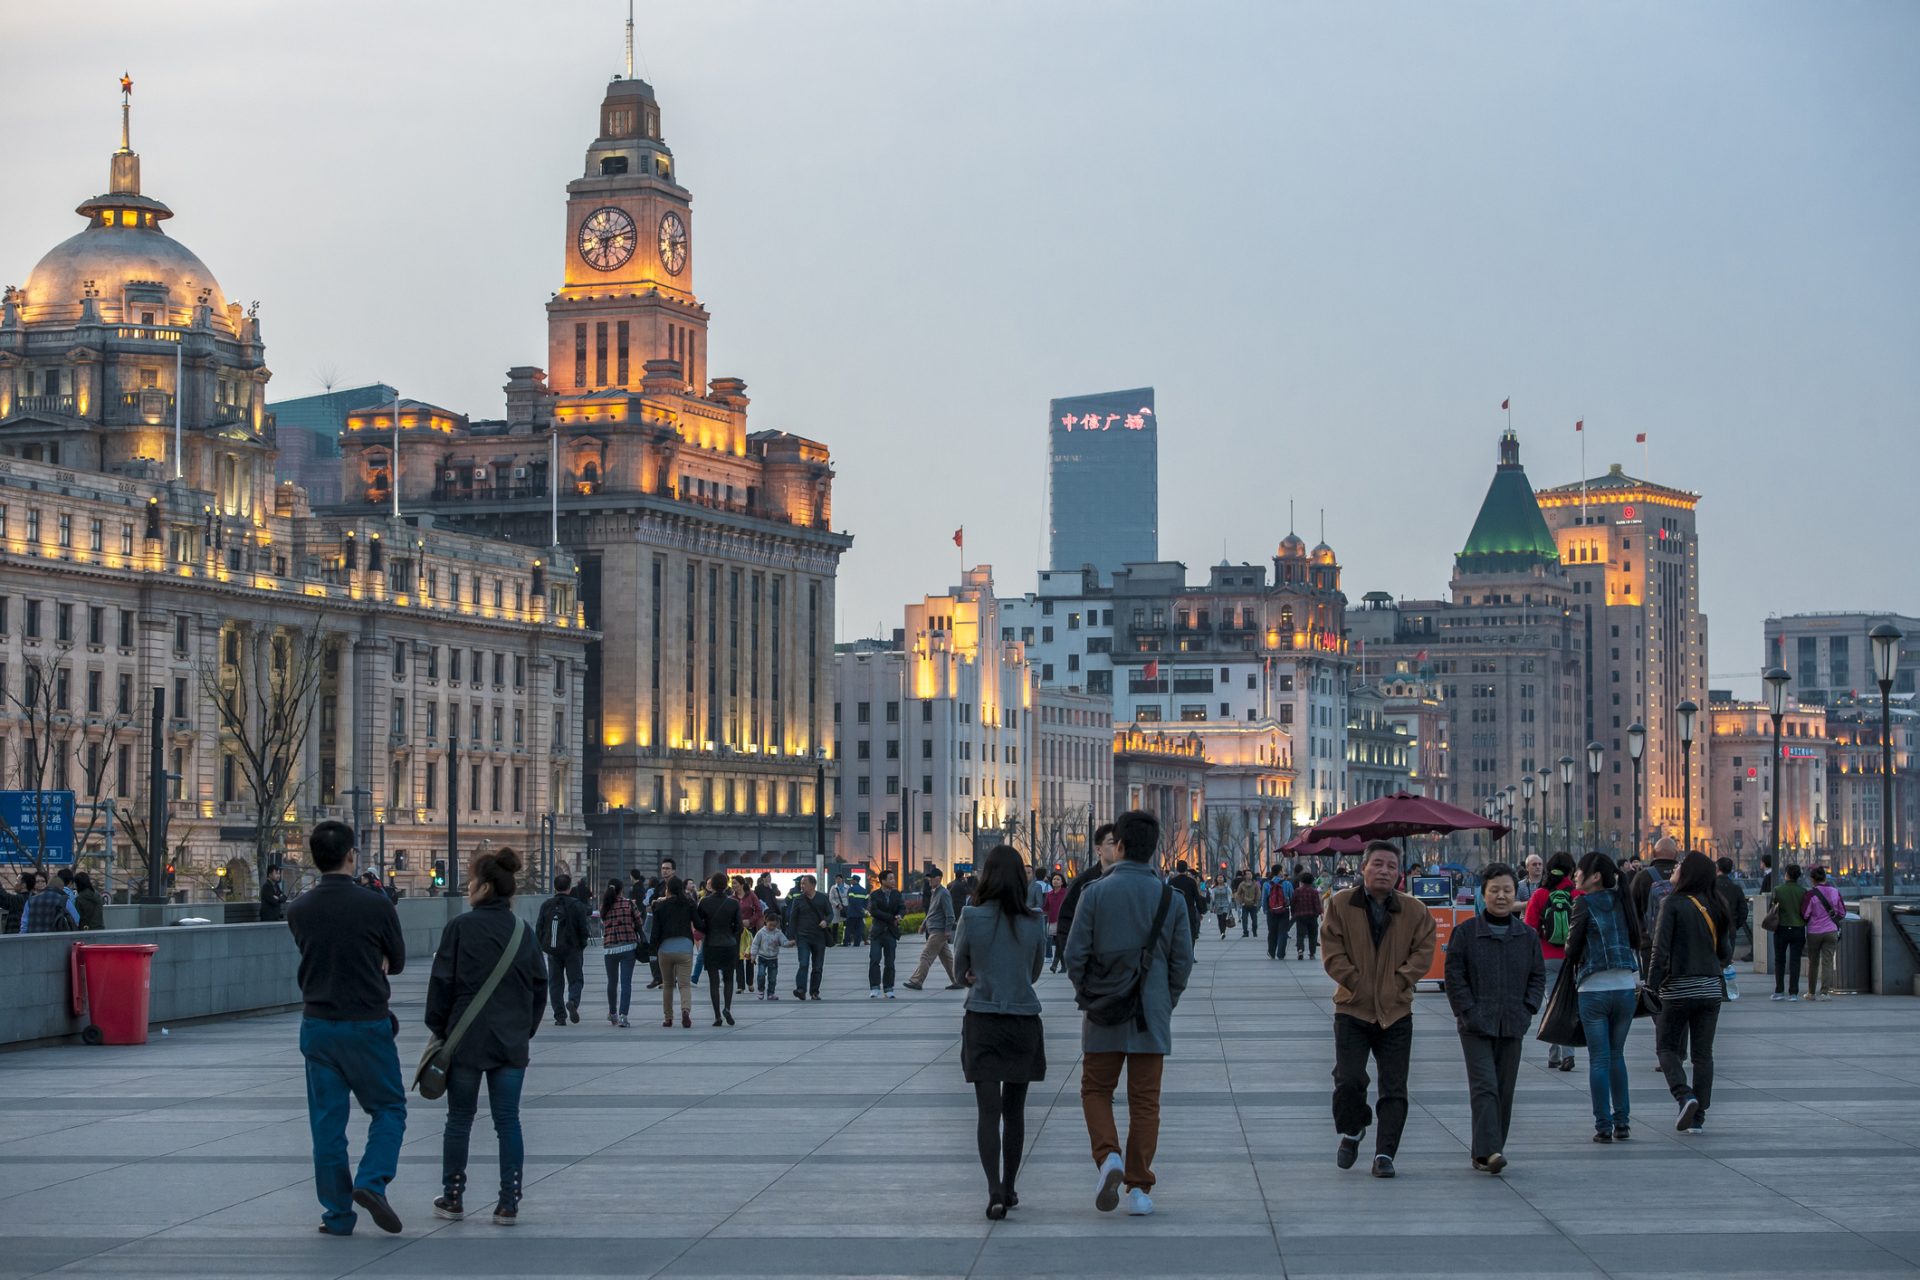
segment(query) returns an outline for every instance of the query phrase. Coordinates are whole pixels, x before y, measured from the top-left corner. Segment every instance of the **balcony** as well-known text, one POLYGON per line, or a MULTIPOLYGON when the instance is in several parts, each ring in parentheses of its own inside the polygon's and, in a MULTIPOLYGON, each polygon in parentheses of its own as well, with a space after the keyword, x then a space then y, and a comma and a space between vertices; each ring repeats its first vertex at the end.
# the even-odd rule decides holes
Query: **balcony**
POLYGON ((16 397, 14 401, 15 414, 47 413, 69 416, 77 416, 76 396, 69 395, 25 395, 16 397))

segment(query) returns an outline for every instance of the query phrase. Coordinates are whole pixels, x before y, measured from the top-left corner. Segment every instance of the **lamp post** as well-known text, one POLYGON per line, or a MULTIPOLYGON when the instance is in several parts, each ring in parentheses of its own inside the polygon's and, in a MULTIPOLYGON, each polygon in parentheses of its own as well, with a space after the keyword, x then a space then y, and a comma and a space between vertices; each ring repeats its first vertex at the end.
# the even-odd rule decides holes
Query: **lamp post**
POLYGON ((1535 782, 1532 772, 1523 774, 1521 785, 1523 800, 1523 833, 1521 849, 1522 862, 1528 852, 1528 845, 1532 832, 1532 802, 1535 790, 1535 782))
POLYGON ((1770 768, 1770 801, 1771 817, 1769 843, 1770 865, 1778 869, 1780 854, 1779 841, 1781 808, 1780 779, 1782 748, 1782 722, 1785 709, 1786 693, 1791 677, 1786 670, 1777 666, 1767 670, 1762 676, 1772 727, 1772 756, 1770 768))
MULTIPOLYGON (((1510 828, 1508 835, 1508 850, 1510 856, 1515 848, 1513 816, 1516 808, 1515 799, 1518 788, 1515 784, 1509 783, 1504 790, 1504 808, 1505 820, 1510 828)), ((1522 835, 1522 844, 1525 836, 1522 835)))
POLYGON ((1637 858, 1641 847, 1642 835, 1641 771, 1646 735, 1645 726, 1636 721, 1625 731, 1633 776, 1633 843, 1630 856, 1637 858))
POLYGON ((1588 811, 1591 843, 1595 846, 1599 845, 1599 810, 1598 795, 1599 781, 1604 759, 1604 746, 1597 741, 1589 741, 1586 750, 1587 768, 1589 779, 1588 811))
POLYGON ((1550 766, 1544 765, 1538 770, 1541 805, 1540 822, 1535 852, 1545 859, 1550 838, 1550 799, 1553 771, 1550 766))
POLYGON ((1571 787, 1577 762, 1568 754, 1559 760, 1558 767, 1563 790, 1563 822, 1565 849, 1570 852, 1573 847, 1571 832, 1571 787))
POLYGON ((1678 704, 1676 708, 1679 735, 1683 754, 1683 852, 1691 852, 1691 752, 1698 706, 1689 699, 1678 704))
POLYGON ((1893 805, 1893 757, 1890 714, 1890 694, 1899 657, 1899 646, 1904 634, 1890 623, 1882 622, 1869 633, 1876 679, 1880 690, 1882 715, 1882 829, 1883 892, 1890 897, 1896 892, 1893 805))

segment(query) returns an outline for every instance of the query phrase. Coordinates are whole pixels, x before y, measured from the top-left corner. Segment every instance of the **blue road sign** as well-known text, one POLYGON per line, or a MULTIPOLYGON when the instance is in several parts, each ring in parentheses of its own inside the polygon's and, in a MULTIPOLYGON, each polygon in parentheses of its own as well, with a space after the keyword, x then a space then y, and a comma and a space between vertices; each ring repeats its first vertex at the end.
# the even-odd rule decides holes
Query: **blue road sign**
POLYGON ((31 865, 38 859, 49 865, 71 865, 74 860, 75 820, 75 795, 73 791, 36 791, 0 790, 0 821, 6 824, 0 830, 0 865, 31 865))

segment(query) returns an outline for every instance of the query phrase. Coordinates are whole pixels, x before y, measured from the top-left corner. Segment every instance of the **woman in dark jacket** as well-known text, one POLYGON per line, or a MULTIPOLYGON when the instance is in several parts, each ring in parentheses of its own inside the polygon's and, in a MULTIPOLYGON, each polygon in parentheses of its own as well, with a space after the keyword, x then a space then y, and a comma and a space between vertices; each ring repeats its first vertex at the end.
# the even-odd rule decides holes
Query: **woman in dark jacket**
POLYGON ((693 926, 694 904, 687 900, 685 881, 673 876, 654 899, 649 920, 649 942, 660 966, 662 982, 663 1027, 672 1027, 674 995, 677 989, 680 997, 680 1020, 683 1027, 691 1028, 691 972, 694 957, 693 926))
POLYGON ((1514 1092, 1525 1034, 1545 995, 1545 970, 1538 936, 1516 912, 1516 876, 1509 866, 1495 862, 1481 872, 1485 911, 1456 923, 1446 948, 1445 989, 1456 1020, 1468 1076, 1472 1115, 1472 1166, 1497 1176, 1507 1165, 1503 1150, 1510 1127, 1514 1092))
MULTIPOLYGON (((500 1191, 493 1216, 498 1225, 513 1225, 521 1198, 524 1145, 518 1112, 531 1040, 544 1017, 547 973, 532 929, 521 928, 516 955, 491 996, 452 1051, 447 1088, 448 1113, 443 1138, 443 1194, 434 1201, 435 1217, 457 1220, 463 1217, 469 1142, 483 1076, 499 1148, 500 1191)), ((477 855, 470 866, 468 900, 473 909, 449 923, 433 961, 427 993, 425 1023, 434 1036, 448 1036, 495 968, 516 928, 512 900, 521 863, 512 848, 477 855)))
POLYGON ((74 879, 75 892, 74 903, 78 913, 78 930, 100 930, 104 928, 104 901, 94 885, 89 873, 83 871, 75 874, 74 879))
POLYGON ((703 936, 703 966, 707 975, 715 1026, 734 1025, 731 1004, 735 987, 742 916, 740 904, 730 893, 727 875, 716 872, 708 882, 709 892, 694 909, 694 926, 703 936))
POLYGON ((1580 1020, 1589 1055, 1589 1089, 1595 1124, 1594 1143, 1625 1141, 1630 1137, 1630 1096, 1624 1046, 1636 1010, 1641 928, 1613 859, 1603 852, 1591 852, 1580 861, 1576 881, 1581 894, 1573 900, 1572 921, 1563 964, 1573 970, 1580 1020))
POLYGON ((1655 925, 1647 982, 1661 997, 1661 1008, 1656 1018, 1658 1060, 1679 1108, 1676 1130, 1699 1134, 1711 1101, 1713 1074, 1712 1050, 1720 1005, 1724 998, 1723 972, 1732 955, 1732 928, 1723 901, 1715 888, 1716 869, 1712 860, 1698 852, 1689 852, 1674 868, 1673 891, 1661 903, 1655 925), (1693 1070, 1691 1085, 1681 1061, 1683 1051, 1689 1051, 1693 1070))

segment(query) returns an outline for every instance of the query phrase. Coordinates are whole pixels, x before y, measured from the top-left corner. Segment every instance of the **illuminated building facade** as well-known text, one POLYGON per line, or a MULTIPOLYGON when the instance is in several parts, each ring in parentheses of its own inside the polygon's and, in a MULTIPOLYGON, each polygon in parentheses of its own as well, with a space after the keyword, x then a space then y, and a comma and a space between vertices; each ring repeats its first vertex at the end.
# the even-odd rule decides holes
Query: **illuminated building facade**
POLYGON ((1031 673, 1022 644, 1004 641, 990 566, 978 566, 950 591, 906 606, 904 624, 891 644, 870 641, 843 646, 835 658, 833 710, 842 820, 840 856, 851 864, 910 856, 911 871, 932 864, 946 871, 974 863, 976 848, 1011 837, 1024 850, 1034 797, 1032 746, 1035 732, 1031 673))
MULTIPOLYGON (((302 861, 300 830, 323 816, 360 822, 364 866, 382 866, 403 889, 425 890, 433 861, 446 857, 449 807, 455 803, 464 853, 479 839, 535 850, 545 815, 558 815, 557 858, 574 861, 585 846, 577 750, 586 652, 570 559, 382 514, 316 518, 300 488, 275 484, 276 432, 263 397, 268 376, 258 318, 229 303, 207 266, 160 228, 171 210, 143 193, 124 131, 107 193, 79 206, 88 227, 41 258, 24 287, 7 291, 0 329, 0 663, 0 776, 8 787, 73 789, 80 805, 113 806, 118 816, 112 878, 121 889, 144 868, 133 852, 145 824, 154 690, 163 707, 171 850, 180 890, 213 888, 223 867, 235 896, 251 896, 257 811, 242 762, 247 743, 216 711, 216 690, 252 689, 254 713, 312 714, 311 729, 289 757, 297 778, 282 818, 291 862, 302 861), (297 667, 309 637, 318 673, 310 696, 291 701, 274 691, 272 673, 297 667)), ((97 809, 81 862, 105 877, 104 826, 97 809)))
POLYGON ((1189 726, 1164 722, 1116 726, 1113 736, 1115 802, 1123 810, 1143 810, 1153 814, 1160 822, 1162 867, 1170 870, 1175 859, 1204 862, 1207 783, 1212 768, 1199 736, 1189 726))
MULTIPOLYGON (((1648 731, 1642 766, 1647 829, 1679 834, 1683 824, 1683 795, 1690 795, 1695 846, 1710 847, 1713 834, 1706 792, 1707 752, 1694 750, 1690 778, 1684 767, 1675 709, 1683 700, 1707 708, 1707 620, 1699 605, 1699 560, 1695 510, 1701 495, 1629 476, 1615 463, 1604 476, 1540 491, 1536 501, 1553 536, 1580 620, 1583 647, 1589 656, 1580 685, 1586 722, 1607 753, 1601 809, 1603 823, 1631 824, 1631 769, 1624 730, 1638 720, 1648 731)), ((1584 772, 1584 740, 1570 750, 1584 772)), ((1704 719, 1695 729, 1696 739, 1705 737, 1704 719)))
MULTIPOLYGON (((1885 739, 1877 690, 1872 696, 1837 699, 1827 707, 1829 825, 1820 843, 1834 865, 1879 870, 1883 840, 1883 756, 1885 739)), ((1920 703, 1920 699, 1910 694, 1892 700, 1890 707, 1893 763, 1893 831, 1903 876, 1913 875, 1916 833, 1920 831, 1920 703)))
POLYGON ((582 176, 568 184, 561 286, 547 304, 547 366, 509 369, 504 421, 471 421, 403 410, 396 469, 390 409, 351 415, 343 440, 348 504, 380 505, 395 470, 404 509, 433 512, 438 520, 542 549, 557 541, 580 562, 580 594, 598 638, 590 654, 586 717, 586 784, 600 870, 650 869, 671 855, 683 872, 813 862, 820 776, 829 776, 836 565, 852 539, 831 529, 832 462, 825 445, 780 431, 749 431, 744 381, 708 375, 707 312, 694 292, 691 198, 662 135, 659 102, 646 82, 626 77, 608 85, 582 176))
POLYGON ((378 383, 268 403, 267 408, 275 423, 279 450, 274 469, 278 479, 303 487, 316 507, 339 503, 343 497, 339 442, 350 412, 365 405, 390 404, 397 394, 394 388, 378 383))
POLYGON ((1889 613, 1829 612, 1768 617, 1764 624, 1764 667, 1780 666, 1792 677, 1791 693, 1804 705, 1827 705, 1858 696, 1876 701, 1878 687, 1872 663, 1870 632, 1881 623, 1890 623, 1904 634, 1892 689, 1895 697, 1914 695, 1920 676, 1920 618, 1889 613))
POLYGON ((1091 566, 1106 580, 1127 563, 1157 561, 1157 421, 1152 387, 1051 400, 1049 411, 1049 496, 1050 542, 1048 567, 1069 571, 1091 566))
POLYGON ((1385 694, 1376 686, 1359 685, 1349 692, 1348 773, 1353 802, 1358 804, 1411 790, 1413 743, 1403 728, 1387 715, 1385 694))
POLYGON ((1432 677, 1429 663, 1413 663, 1413 671, 1388 673, 1377 684, 1383 698, 1381 714, 1387 722, 1396 726, 1411 744, 1407 788, 1411 793, 1446 800, 1451 786, 1451 717, 1432 677))
MULTIPOLYGON (((1708 732, 1710 845, 1701 846, 1714 856, 1731 856, 1741 868, 1758 874, 1760 857, 1769 847, 1774 799, 1772 792, 1772 721, 1765 704, 1736 701, 1727 691, 1712 691, 1704 724, 1708 732)), ((1829 834, 1829 745, 1823 708, 1791 705, 1782 719, 1780 775, 1780 844, 1783 860, 1811 866, 1827 857, 1819 841, 1829 834)))
POLYGON ((1115 816, 1112 743, 1112 704, 1110 696, 1036 683, 1032 717, 1032 797, 1027 828, 1036 831, 1040 865, 1080 866, 1090 854, 1089 833, 1099 824, 1115 816))

